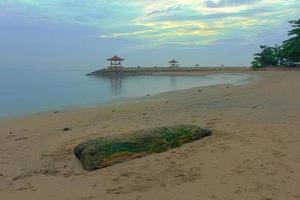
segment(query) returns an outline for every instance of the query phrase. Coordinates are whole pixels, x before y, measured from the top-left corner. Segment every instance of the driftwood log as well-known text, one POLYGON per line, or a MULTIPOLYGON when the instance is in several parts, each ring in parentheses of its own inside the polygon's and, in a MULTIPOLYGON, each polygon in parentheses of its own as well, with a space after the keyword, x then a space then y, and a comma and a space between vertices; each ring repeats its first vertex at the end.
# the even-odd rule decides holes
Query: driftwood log
POLYGON ((161 127, 137 131, 131 134, 114 137, 103 137, 87 141, 78 145, 74 149, 74 154, 81 162, 84 169, 90 171, 109 166, 128 160, 145 156, 150 154, 163 152, 173 148, 179 147, 186 143, 192 142, 201 138, 211 135, 212 131, 209 129, 204 129, 194 125, 175 125, 177 126, 161 127))

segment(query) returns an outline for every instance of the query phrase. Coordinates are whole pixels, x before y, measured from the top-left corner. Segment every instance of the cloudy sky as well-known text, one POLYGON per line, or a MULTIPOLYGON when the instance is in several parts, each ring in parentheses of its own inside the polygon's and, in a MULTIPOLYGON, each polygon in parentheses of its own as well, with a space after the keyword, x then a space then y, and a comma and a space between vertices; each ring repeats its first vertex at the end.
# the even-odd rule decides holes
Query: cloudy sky
POLYGON ((250 65, 253 53, 257 52, 259 44, 266 44, 273 45, 287 38, 287 32, 290 28, 287 21, 300 18, 300 0, 295 0, 0 0, 0 67, 55 67, 94 68, 106 66, 105 59, 116 53, 126 59, 126 66, 166 66, 168 60, 175 58, 180 61, 182 66, 192 66, 196 64, 203 66, 218 66, 222 64, 229 66, 250 65))

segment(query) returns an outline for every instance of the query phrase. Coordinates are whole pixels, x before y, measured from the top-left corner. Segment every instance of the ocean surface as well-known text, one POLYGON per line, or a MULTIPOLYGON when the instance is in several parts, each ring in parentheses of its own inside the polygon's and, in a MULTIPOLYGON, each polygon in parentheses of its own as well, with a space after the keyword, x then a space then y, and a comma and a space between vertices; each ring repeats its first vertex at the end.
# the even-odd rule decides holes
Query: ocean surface
POLYGON ((31 113, 61 109, 66 108, 93 106, 103 104, 107 104, 119 101, 124 101, 133 98, 156 94, 163 92, 184 89, 201 86, 206 86, 220 84, 232 84, 236 85, 245 84, 253 80, 253 76, 245 74, 224 74, 200 76, 189 76, 183 75, 169 76, 165 75, 161 76, 135 76, 123 78, 103 78, 84 75, 91 71, 83 70, 70 70, 64 69, 57 70, 35 69, 0 69, 0 117, 9 117, 22 115, 31 113))

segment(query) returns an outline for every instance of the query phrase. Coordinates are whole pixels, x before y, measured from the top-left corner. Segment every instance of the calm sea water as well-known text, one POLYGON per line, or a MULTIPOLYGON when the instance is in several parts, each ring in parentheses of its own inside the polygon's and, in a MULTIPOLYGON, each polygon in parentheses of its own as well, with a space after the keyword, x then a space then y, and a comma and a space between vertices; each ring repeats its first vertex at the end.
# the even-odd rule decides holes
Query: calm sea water
POLYGON ((80 70, 50 70, 28 69, 0 69, 0 117, 16 116, 36 112, 52 110, 77 106, 91 106, 125 100, 132 98, 144 96, 148 94, 155 94, 163 92, 181 89, 185 89, 200 86, 204 86, 220 84, 246 84, 254 78, 250 75, 244 74, 224 74, 205 76, 134 76, 121 79, 111 78, 102 78, 84 75, 90 71, 80 70))

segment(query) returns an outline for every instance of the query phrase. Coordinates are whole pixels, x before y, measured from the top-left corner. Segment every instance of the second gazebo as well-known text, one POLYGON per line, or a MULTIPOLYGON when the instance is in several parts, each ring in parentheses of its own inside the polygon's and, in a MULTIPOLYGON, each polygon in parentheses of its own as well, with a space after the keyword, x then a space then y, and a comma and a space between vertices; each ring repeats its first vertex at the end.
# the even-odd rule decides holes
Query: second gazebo
POLYGON ((169 67, 179 67, 179 62, 174 59, 168 62, 170 65, 169 67))

